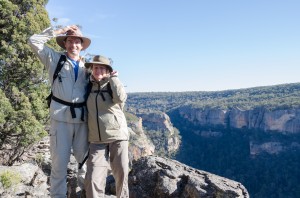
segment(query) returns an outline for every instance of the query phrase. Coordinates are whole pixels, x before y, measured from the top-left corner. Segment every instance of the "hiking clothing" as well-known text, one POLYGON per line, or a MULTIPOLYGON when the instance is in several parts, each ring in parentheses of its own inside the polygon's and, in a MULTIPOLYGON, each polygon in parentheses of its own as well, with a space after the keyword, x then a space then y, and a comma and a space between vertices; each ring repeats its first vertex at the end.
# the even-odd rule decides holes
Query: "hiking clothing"
POLYGON ((74 60, 70 58, 67 58, 72 62, 75 75, 75 81, 76 81, 78 76, 79 62, 74 60))
MULTIPOLYGON (((77 162, 82 162, 86 154, 88 149, 87 138, 88 129, 86 123, 68 123, 57 121, 53 119, 51 121, 51 126, 49 134, 50 136, 50 150, 52 165, 51 169, 50 184, 50 191, 51 197, 55 198, 66 197, 67 187, 66 183, 67 175, 67 168, 69 161, 71 153, 71 148, 73 148, 73 154, 77 162)), ((86 171, 86 167, 83 165, 82 169, 79 169, 77 175, 78 183, 79 187, 84 188, 84 180, 86 171)))
MULTIPOLYGON (((75 74, 71 60, 67 58, 67 59, 58 76, 56 80, 53 82, 53 75, 60 57, 64 53, 57 52, 51 48, 44 44, 54 37, 52 28, 48 28, 40 34, 35 34, 29 38, 29 44, 37 55, 40 60, 44 65, 49 75, 49 82, 53 83, 52 88, 53 96, 67 102, 72 103, 80 103, 85 102, 85 93, 87 84, 89 80, 87 71, 82 61, 79 62, 78 75, 76 82, 75 79, 75 74)), ((81 123, 87 121, 86 114, 86 108, 79 108, 75 108, 76 118, 72 118, 70 107, 57 102, 52 100, 50 107, 50 114, 51 118, 59 121, 71 123, 81 123), (81 120, 82 109, 84 110, 84 121, 81 120)))
MULTIPOLYGON (((83 62, 81 60, 79 63, 77 80, 75 82, 75 74, 72 63, 68 58, 61 69, 55 81, 53 83, 53 75, 58 64, 60 58, 63 53, 57 52, 51 48, 44 44, 54 37, 53 28, 48 28, 40 34, 35 34, 29 38, 29 44, 40 60, 44 64, 45 68, 48 72, 49 78, 49 82, 51 82, 53 96, 57 98, 57 100, 52 100, 50 107, 50 116, 51 120, 50 131, 50 147, 52 164, 51 164, 50 187, 50 191, 51 197, 66 197, 67 191, 67 186, 66 182, 67 174, 67 167, 70 157, 72 148, 73 149, 73 153, 78 163, 82 162, 88 149, 87 133, 87 116, 86 107, 81 104, 85 102, 85 97, 86 87, 89 81, 88 74, 83 62), (66 103, 62 104, 59 100, 63 101, 66 103), (66 104, 74 104, 73 106, 72 106, 66 104)), ((83 187, 83 178, 78 178, 78 182, 79 186, 83 187)), ((79 170, 79 174, 83 177, 85 173, 85 168, 79 170)))
POLYGON ((115 179, 116 187, 116 198, 129 198, 128 179, 129 164, 128 155, 128 141, 115 141, 107 144, 90 144, 89 157, 87 161, 87 172, 85 182, 85 186, 86 194, 88 198, 104 197, 106 181, 107 174, 110 164, 112 171, 113 175, 115 179))
POLYGON ((129 140, 129 135, 127 127, 127 122, 123 110, 124 105, 127 98, 127 95, 118 77, 114 77, 106 78, 98 82, 94 80, 91 75, 92 88, 87 100, 88 116, 88 121, 89 133, 88 138, 89 142, 94 143, 108 143, 112 142, 116 140, 129 140), (108 91, 108 84, 109 82, 112 92, 112 98, 108 91))
POLYGON ((116 192, 117 198, 129 198, 128 181, 128 168, 129 164, 128 149, 128 144, 129 134, 127 126, 127 122, 124 114, 123 109, 127 96, 125 90, 118 77, 114 76, 97 81, 91 75, 92 88, 87 100, 88 117, 89 137, 90 146, 89 147, 89 157, 87 163, 87 171, 85 183, 85 186, 87 197, 104 197, 106 179, 109 162, 111 166, 113 175, 116 182, 116 192))

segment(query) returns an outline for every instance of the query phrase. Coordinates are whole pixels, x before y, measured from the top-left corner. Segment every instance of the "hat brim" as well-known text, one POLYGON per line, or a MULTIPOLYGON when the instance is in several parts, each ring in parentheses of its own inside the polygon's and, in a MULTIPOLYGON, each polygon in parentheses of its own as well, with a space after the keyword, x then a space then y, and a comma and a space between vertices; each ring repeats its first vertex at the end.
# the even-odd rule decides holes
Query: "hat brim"
POLYGON ((81 38, 83 42, 82 43, 82 50, 84 50, 88 48, 91 42, 91 40, 89 38, 75 35, 74 36, 72 35, 66 35, 64 36, 57 36, 56 39, 57 44, 64 49, 65 49, 65 46, 64 41, 65 41, 67 37, 72 37, 81 38))
POLYGON ((109 65, 105 64, 102 62, 87 62, 89 63, 85 63, 85 67, 87 68, 91 68, 92 65, 95 64, 106 66, 111 73, 113 70, 113 68, 109 65))

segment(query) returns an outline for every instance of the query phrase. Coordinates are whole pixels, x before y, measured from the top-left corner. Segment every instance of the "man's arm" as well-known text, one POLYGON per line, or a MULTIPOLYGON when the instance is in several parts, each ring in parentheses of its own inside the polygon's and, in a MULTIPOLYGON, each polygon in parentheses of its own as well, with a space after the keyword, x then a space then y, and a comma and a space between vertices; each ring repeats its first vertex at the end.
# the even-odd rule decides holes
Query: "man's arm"
POLYGON ((56 52, 51 48, 50 48, 46 45, 45 44, 51 39, 57 36, 58 35, 65 34, 69 31, 75 31, 79 28, 75 25, 71 25, 73 26, 67 26, 63 28, 55 30, 54 30, 50 27, 46 29, 41 33, 32 35, 29 39, 28 42, 32 49, 36 54, 40 60, 45 66, 47 71, 52 63, 53 59, 57 58, 55 55, 56 52))
POLYGON ((42 32, 43 33, 33 35, 29 38, 28 43, 34 52, 45 66, 48 71, 50 65, 49 62, 49 57, 52 57, 54 52, 54 50, 45 45, 49 40, 55 36, 54 33, 53 29, 50 27, 46 29, 42 32))

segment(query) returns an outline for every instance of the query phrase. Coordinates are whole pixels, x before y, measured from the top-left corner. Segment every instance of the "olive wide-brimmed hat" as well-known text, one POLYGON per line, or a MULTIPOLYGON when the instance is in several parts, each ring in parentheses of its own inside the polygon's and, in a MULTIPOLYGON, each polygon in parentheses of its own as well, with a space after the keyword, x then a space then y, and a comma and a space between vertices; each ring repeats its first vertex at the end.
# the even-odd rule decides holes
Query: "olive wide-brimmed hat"
POLYGON ((94 56, 92 61, 90 62, 86 62, 85 65, 86 68, 92 68, 90 67, 94 64, 97 64, 101 65, 106 66, 109 71, 112 72, 113 70, 112 65, 111 67, 112 63, 112 60, 108 58, 101 55, 98 55, 94 56))
POLYGON ((56 39, 57 44, 64 49, 65 49, 64 41, 65 41, 67 37, 74 37, 82 39, 82 48, 83 46, 82 50, 84 50, 89 47, 89 46, 91 42, 92 41, 88 38, 83 36, 80 30, 78 28, 77 31, 68 31, 66 34, 66 35, 57 36, 56 39))

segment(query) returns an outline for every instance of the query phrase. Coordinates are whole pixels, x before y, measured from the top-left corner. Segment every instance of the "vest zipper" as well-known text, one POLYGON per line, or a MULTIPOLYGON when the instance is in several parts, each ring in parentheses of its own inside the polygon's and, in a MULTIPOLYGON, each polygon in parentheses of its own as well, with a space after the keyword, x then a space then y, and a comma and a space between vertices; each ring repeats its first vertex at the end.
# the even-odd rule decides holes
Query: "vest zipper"
POLYGON ((96 110, 97 118, 96 116, 97 120, 97 125, 98 129, 99 139, 101 142, 101 136, 100 129, 99 120, 98 105, 97 99, 100 92, 100 84, 98 84, 98 91, 96 95, 95 101, 96 105, 96 110))

